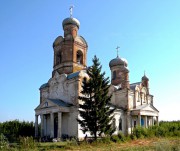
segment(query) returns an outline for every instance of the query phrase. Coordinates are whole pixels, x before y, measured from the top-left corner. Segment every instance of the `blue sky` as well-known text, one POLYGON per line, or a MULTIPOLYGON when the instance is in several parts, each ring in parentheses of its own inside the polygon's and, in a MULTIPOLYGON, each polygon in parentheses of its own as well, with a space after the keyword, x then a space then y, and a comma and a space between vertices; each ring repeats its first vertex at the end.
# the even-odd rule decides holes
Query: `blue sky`
POLYGON ((53 42, 58 35, 63 35, 62 24, 63 19, 69 16, 69 6, 73 4, 75 7, 73 13, 73 17, 77 18, 80 22, 79 34, 83 36, 88 43, 88 58, 87 62, 90 66, 93 56, 97 54, 103 66, 103 71, 106 71, 106 76, 110 76, 109 61, 116 57, 116 47, 120 46, 119 56, 128 59, 128 66, 130 70, 130 83, 139 82, 145 71, 150 80, 150 91, 154 96, 154 105, 160 112, 160 120, 180 120, 180 65, 180 1, 178 0, 118 0, 108 1, 100 0, 96 1, 72 0, 56 0, 50 1, 38 0, 12 0, 0 1, 0 70, 0 95, 0 122, 15 119, 30 121, 34 121, 34 109, 39 103, 39 90, 40 85, 47 82, 51 76, 53 65, 53 50, 52 46, 53 42))

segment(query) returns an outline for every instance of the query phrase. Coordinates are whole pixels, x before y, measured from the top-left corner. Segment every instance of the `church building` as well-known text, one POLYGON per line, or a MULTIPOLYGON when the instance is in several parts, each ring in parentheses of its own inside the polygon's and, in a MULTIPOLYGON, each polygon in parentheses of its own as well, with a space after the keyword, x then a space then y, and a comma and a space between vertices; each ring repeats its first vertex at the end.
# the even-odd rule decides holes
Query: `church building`
MULTIPOLYGON (((54 138, 71 137, 75 137, 81 139, 85 137, 85 134, 80 130, 81 128, 77 121, 79 117, 78 108, 78 104, 81 103, 78 97, 81 93, 82 87, 81 87, 83 78, 88 76, 86 72, 87 66, 87 58, 88 44, 84 38, 77 33, 80 27, 80 22, 75 18, 73 18, 71 13, 71 16, 63 20, 62 25, 64 32, 64 36, 58 36, 53 43, 54 57, 53 68, 52 75, 48 81, 39 88, 40 92, 40 100, 39 104, 35 109, 35 136, 38 137, 38 124, 41 123, 41 128, 40 137, 54 138)), ((112 126, 116 128, 115 134, 121 132, 126 135, 131 133, 134 127, 138 126, 142 126, 146 128, 155 124, 158 124, 159 111, 153 106, 153 95, 150 94, 149 89, 149 80, 145 73, 139 82, 130 84, 129 79, 128 61, 118 56, 110 61, 109 65, 111 72, 111 85, 109 90, 109 94, 112 94, 111 103, 112 108, 116 107, 114 114, 114 118, 112 121, 112 126)))

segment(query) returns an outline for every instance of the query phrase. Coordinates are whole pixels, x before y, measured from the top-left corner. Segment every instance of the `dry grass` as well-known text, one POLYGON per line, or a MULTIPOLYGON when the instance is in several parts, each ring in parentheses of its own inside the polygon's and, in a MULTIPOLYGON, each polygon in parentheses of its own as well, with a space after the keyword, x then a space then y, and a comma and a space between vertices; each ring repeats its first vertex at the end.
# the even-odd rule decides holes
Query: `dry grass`
POLYGON ((162 151, 168 151, 172 150, 176 151, 180 151, 180 139, 176 139, 172 138, 172 139, 153 138, 151 139, 140 139, 126 142, 122 143, 112 143, 108 144, 100 143, 86 144, 82 144, 78 146, 67 146, 69 147, 64 149, 68 150, 79 151, 162 151))
MULTIPOLYGON (((38 143, 36 147, 33 149, 26 149, 28 148, 20 149, 20 150, 31 151, 29 150, 38 151, 60 151, 64 150, 71 151, 172 151, 180 151, 180 138, 152 138, 150 139, 146 138, 148 139, 143 139, 131 140, 124 142, 120 142, 116 143, 112 142, 102 143, 97 143, 95 142, 91 144, 84 143, 84 142, 79 145, 75 142, 67 141, 67 142, 47 143, 38 143)), ((10 148, 10 150, 14 151, 15 150, 19 150, 15 146, 14 148, 10 148)))

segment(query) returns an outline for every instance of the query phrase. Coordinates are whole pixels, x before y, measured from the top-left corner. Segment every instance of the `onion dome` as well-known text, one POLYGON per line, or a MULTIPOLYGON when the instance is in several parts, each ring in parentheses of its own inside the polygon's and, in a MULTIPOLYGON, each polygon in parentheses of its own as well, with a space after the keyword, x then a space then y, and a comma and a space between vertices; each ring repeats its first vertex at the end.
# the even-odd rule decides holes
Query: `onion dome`
POLYGON ((144 74, 144 77, 143 75, 142 80, 146 80, 149 81, 148 77, 144 74))
POLYGON ((76 25, 78 28, 79 30, 80 22, 75 18, 70 17, 65 19, 64 19, 62 23, 63 29, 64 27, 64 26, 72 24, 72 25, 76 25))
POLYGON ((118 55, 116 58, 111 60, 109 64, 109 66, 110 68, 114 66, 122 65, 126 67, 127 67, 128 63, 126 59, 122 58, 121 59, 118 55))

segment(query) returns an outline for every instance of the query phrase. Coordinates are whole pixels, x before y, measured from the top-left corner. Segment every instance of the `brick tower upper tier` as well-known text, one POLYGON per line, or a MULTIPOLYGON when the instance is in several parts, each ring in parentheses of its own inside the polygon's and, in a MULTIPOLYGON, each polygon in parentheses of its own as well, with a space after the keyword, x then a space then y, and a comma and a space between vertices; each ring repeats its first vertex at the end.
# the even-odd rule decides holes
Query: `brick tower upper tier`
POLYGON ((111 72, 111 84, 114 85, 119 86, 122 88, 120 89, 129 88, 129 71, 127 67, 128 64, 126 59, 122 58, 121 59, 118 55, 117 57, 111 60, 109 64, 109 65, 111 72))
POLYGON ((54 54, 54 62, 52 75, 54 75, 55 71, 58 71, 59 73, 60 74, 64 74, 62 73, 68 74, 79 71, 85 68, 86 66, 86 62, 87 50, 88 46, 86 41, 83 37, 78 35, 78 31, 80 24, 80 22, 75 18, 70 17, 63 20, 62 24, 64 32, 64 37, 60 36, 58 36, 55 40, 53 44, 54 54))

